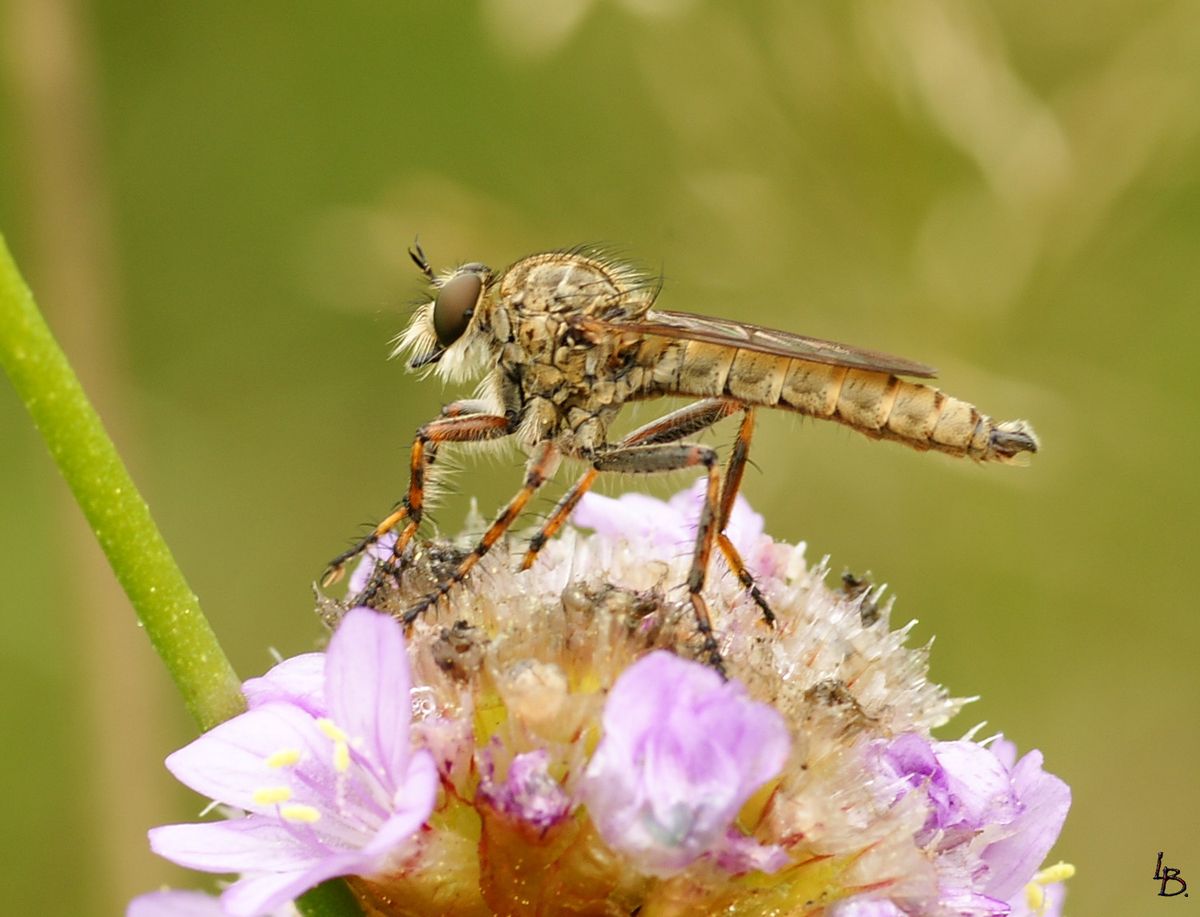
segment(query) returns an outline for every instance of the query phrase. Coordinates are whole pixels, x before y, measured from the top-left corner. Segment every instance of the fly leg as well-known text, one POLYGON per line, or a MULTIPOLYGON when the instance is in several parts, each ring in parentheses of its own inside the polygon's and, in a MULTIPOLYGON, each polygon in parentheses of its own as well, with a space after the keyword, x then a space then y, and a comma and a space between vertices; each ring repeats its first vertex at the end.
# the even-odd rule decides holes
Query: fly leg
POLYGON ((473 412, 482 404, 468 401, 452 403, 442 410, 443 416, 420 427, 413 441, 410 457, 410 480, 407 494, 396 509, 383 520, 365 538, 330 562, 323 580, 326 585, 341 579, 346 563, 406 521, 392 548, 390 556, 378 565, 363 591, 353 599, 354 604, 370 605, 376 597, 384 579, 398 568, 400 559, 420 524, 424 510, 427 470, 435 460, 438 447, 444 443, 473 442, 501 438, 515 432, 518 422, 516 417, 473 412))
MULTIPOLYGON (((322 586, 329 586, 339 581, 344 574, 345 564, 366 550, 410 515, 409 500, 408 496, 399 503, 394 511, 377 525, 368 535, 329 562, 322 579, 322 586)), ((444 405, 440 418, 454 418, 466 415, 481 415, 491 417, 488 413, 489 405, 485 402, 473 400, 463 400, 444 405)), ((424 444, 425 467, 432 465, 435 459, 438 441, 430 437, 424 444)), ((432 424, 418 430, 418 440, 432 424)), ((488 435, 470 438, 486 439, 495 437, 488 435)), ((460 441, 452 437, 440 441, 460 441)), ((418 443, 414 442, 413 451, 417 451, 418 443)), ((436 435, 434 430, 430 436, 436 435)))
MULTIPOLYGON (((685 406, 633 431, 611 448, 618 449, 636 446, 675 442, 713 425, 738 410, 740 406, 738 402, 722 399, 708 399, 685 406)), ((594 466, 587 470, 563 496, 541 528, 530 540, 521 565, 522 571, 532 567, 540 551, 565 523, 583 496, 593 485, 599 473, 598 469, 594 466)))
POLYGON ((447 594, 454 585, 463 581, 469 572, 507 531, 535 493, 554 474, 562 454, 554 443, 547 441, 539 445, 527 464, 524 484, 492 524, 469 554, 462 560, 450 577, 407 609, 401 619, 406 626, 411 624, 422 614, 447 594))
POLYGON ((719 507, 716 541, 729 566, 760 609, 767 625, 773 627, 776 618, 731 540, 725 532, 747 463, 754 422, 754 408, 747 407, 730 455, 726 469, 719 507))
MULTIPOLYGON (((739 402, 725 399, 706 399, 686 406, 635 430, 613 447, 618 449, 634 446, 674 442, 692 435, 743 409, 744 415, 727 464, 721 496, 716 541, 730 568, 759 607, 767 624, 773 627, 775 616, 732 541, 725 532, 747 463, 754 422, 753 408, 747 408, 739 402)), ((541 529, 531 538, 521 566, 522 571, 533 566, 540 551, 565 523, 582 497, 594 484, 599 471, 594 467, 586 471, 558 503, 541 529)))
POLYGON ((717 466, 717 452, 708 446, 684 443, 667 443, 614 448, 599 455, 594 462, 594 468, 599 472, 611 471, 627 473, 659 473, 703 466, 707 475, 707 486, 698 527, 695 547, 687 582, 688 593, 702 641, 702 651, 711 666, 724 678, 727 674, 713 630, 708 607, 701 593, 705 582, 708 565, 717 532, 720 509, 720 476, 717 466))

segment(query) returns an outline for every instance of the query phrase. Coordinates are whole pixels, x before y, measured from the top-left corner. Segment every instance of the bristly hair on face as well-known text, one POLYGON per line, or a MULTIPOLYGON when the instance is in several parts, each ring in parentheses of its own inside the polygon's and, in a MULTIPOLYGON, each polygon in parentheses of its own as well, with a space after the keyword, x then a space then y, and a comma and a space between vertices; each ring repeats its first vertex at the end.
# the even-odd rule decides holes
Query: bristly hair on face
MULTIPOLYGON (((390 342, 392 347, 388 358, 395 359, 406 356, 411 360, 419 362, 434 353, 438 347, 433 324, 434 299, 423 299, 412 304, 412 313, 405 329, 394 336, 390 342)), ((421 375, 426 376, 433 371, 434 366, 427 365, 421 375)))
POLYGON ((433 298, 423 299, 417 304, 407 327, 392 339, 391 358, 406 357, 410 367, 415 366, 424 378, 434 373, 445 382, 457 383, 477 378, 484 370, 487 360, 486 342, 479 334, 472 322, 460 337, 444 350, 435 363, 427 360, 441 348, 437 338, 434 325, 434 309, 437 291, 459 272, 460 266, 439 273, 432 281, 435 294, 433 298))

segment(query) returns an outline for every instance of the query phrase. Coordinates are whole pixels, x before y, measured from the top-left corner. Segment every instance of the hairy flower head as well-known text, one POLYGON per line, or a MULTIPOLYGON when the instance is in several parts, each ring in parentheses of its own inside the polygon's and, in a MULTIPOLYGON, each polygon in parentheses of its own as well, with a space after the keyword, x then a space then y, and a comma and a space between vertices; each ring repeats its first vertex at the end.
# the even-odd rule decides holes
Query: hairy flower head
MULTIPOLYGON (((777 618, 772 629, 739 581, 714 563, 705 592, 729 679, 705 665, 684 591, 695 522, 691 492, 666 503, 643 497, 585 498, 575 519, 596 533, 571 529, 546 545, 533 569, 518 573, 502 542, 446 599, 411 628, 391 693, 357 692, 370 711, 329 704, 350 674, 331 663, 360 639, 379 640, 354 622, 387 619, 322 598, 317 611, 336 632, 328 654, 299 657, 246 684, 253 714, 283 706, 294 722, 311 724, 305 761, 323 762, 312 774, 321 791, 302 800, 343 833, 323 838, 320 853, 256 899, 265 910, 318 875, 343 875, 371 914, 715 913, 894 917, 1060 913, 1063 870, 1035 872, 1056 838, 1070 799, 1065 783, 1044 772, 1037 751, 1018 760, 1010 743, 938 742, 929 737, 963 706, 927 678, 927 648, 906 647, 909 626, 894 630, 878 588, 829 588, 824 567, 805 563, 804 548, 772 541, 743 500, 736 506, 729 531, 777 618), (388 794, 337 792, 338 775, 360 764, 388 794), (373 822, 353 807, 362 797, 380 806, 373 822)), ((414 542, 379 598, 380 610, 398 616, 454 570, 468 541, 414 542)), ((223 767, 210 755, 191 769, 171 764, 186 782, 216 798, 278 823, 283 802, 222 790, 198 771, 223 767)), ((229 893, 268 867, 243 845, 206 858, 167 853, 182 863, 245 873, 229 893)), ((355 573, 359 585, 391 547, 383 542, 355 573)), ((262 761, 279 744, 241 738, 262 761)), ((384 649, 354 648, 378 670, 384 649)))

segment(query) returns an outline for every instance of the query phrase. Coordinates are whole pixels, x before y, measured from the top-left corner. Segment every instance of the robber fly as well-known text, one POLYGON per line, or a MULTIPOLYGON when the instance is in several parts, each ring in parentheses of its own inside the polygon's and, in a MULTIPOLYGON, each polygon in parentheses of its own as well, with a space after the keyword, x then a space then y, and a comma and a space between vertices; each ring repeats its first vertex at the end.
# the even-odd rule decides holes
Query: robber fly
POLYGON ((337 580, 345 563, 390 531, 399 530, 389 560, 382 562, 357 602, 371 605, 385 577, 395 572, 423 517, 428 475, 440 446, 515 437, 529 455, 523 485, 467 555, 435 589, 408 608, 401 619, 409 625, 457 585, 506 532, 565 455, 588 465, 529 542, 521 568, 527 570, 602 472, 657 473, 699 467, 708 480, 686 587, 706 656, 716 669, 723 666, 702 591, 712 550, 718 548, 771 625, 775 618, 725 530, 747 463, 756 407, 774 407, 839 422, 872 437, 985 462, 1011 463, 1037 451, 1038 439, 1023 420, 997 423, 970 404, 903 377, 932 378, 936 370, 918 362, 740 322, 654 308, 660 285, 643 273, 592 250, 576 249, 531 255, 499 272, 472 262, 436 276, 418 244, 409 253, 433 288, 433 298, 420 307, 397 341, 396 354, 408 354, 410 368, 430 370, 451 383, 483 377, 478 398, 454 402, 418 430, 411 449, 410 482, 405 499, 366 538, 331 562, 326 581, 337 580), (688 396, 699 399, 610 443, 608 427, 626 404, 666 396, 688 396), (722 477, 714 449, 684 440, 738 412, 742 421, 722 477))

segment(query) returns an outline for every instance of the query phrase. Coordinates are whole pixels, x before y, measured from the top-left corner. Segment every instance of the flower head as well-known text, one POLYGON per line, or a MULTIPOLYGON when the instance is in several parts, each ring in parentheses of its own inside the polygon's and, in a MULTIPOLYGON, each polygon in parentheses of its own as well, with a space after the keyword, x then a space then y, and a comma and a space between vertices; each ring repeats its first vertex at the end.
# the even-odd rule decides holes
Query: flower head
POLYGON ((247 687, 253 706, 245 713, 223 723, 166 759, 175 777, 202 794, 246 813, 243 817, 218 822, 165 826, 149 832, 152 850, 187 867, 210 872, 241 872, 243 876, 223 893, 221 904, 231 914, 260 914, 287 902, 303 891, 335 875, 376 875, 394 869, 408 842, 432 812, 438 777, 430 753, 410 747, 411 702, 407 658, 399 624, 366 608, 347 612, 325 655, 288 661, 247 687))
MULTIPOLYGON (((1070 799, 1064 783, 1043 771, 1037 751, 1018 760, 1011 743, 935 742, 929 735, 963 706, 927 678, 927 648, 907 647, 908 627, 893 629, 878 590, 828 588, 824 566, 808 567, 803 547, 774 542, 743 501, 734 510, 729 533, 777 618, 771 628, 741 582, 714 559, 704 591, 729 680, 703 664, 692 609, 677 587, 687 577, 698 509, 694 489, 665 503, 647 497, 585 498, 576 521, 596 534, 569 529, 545 545, 533 569, 518 572, 500 542, 438 608, 415 622, 405 643, 392 621, 322 598, 318 611, 337 631, 327 653, 298 657, 245 684, 251 711, 171 757, 170 766, 189 784, 250 814, 231 822, 157 829, 155 848, 197 868, 243 873, 222 899, 242 913, 261 913, 326 876, 344 875, 369 913, 474 914, 526 912, 777 913, 833 917, 1046 914, 1058 917, 1065 866, 1035 871, 1057 836, 1070 799)), ((413 541, 375 598, 381 609, 398 616, 455 568, 464 543, 413 541)), ((354 574, 360 586, 392 548, 382 541, 354 574)))

